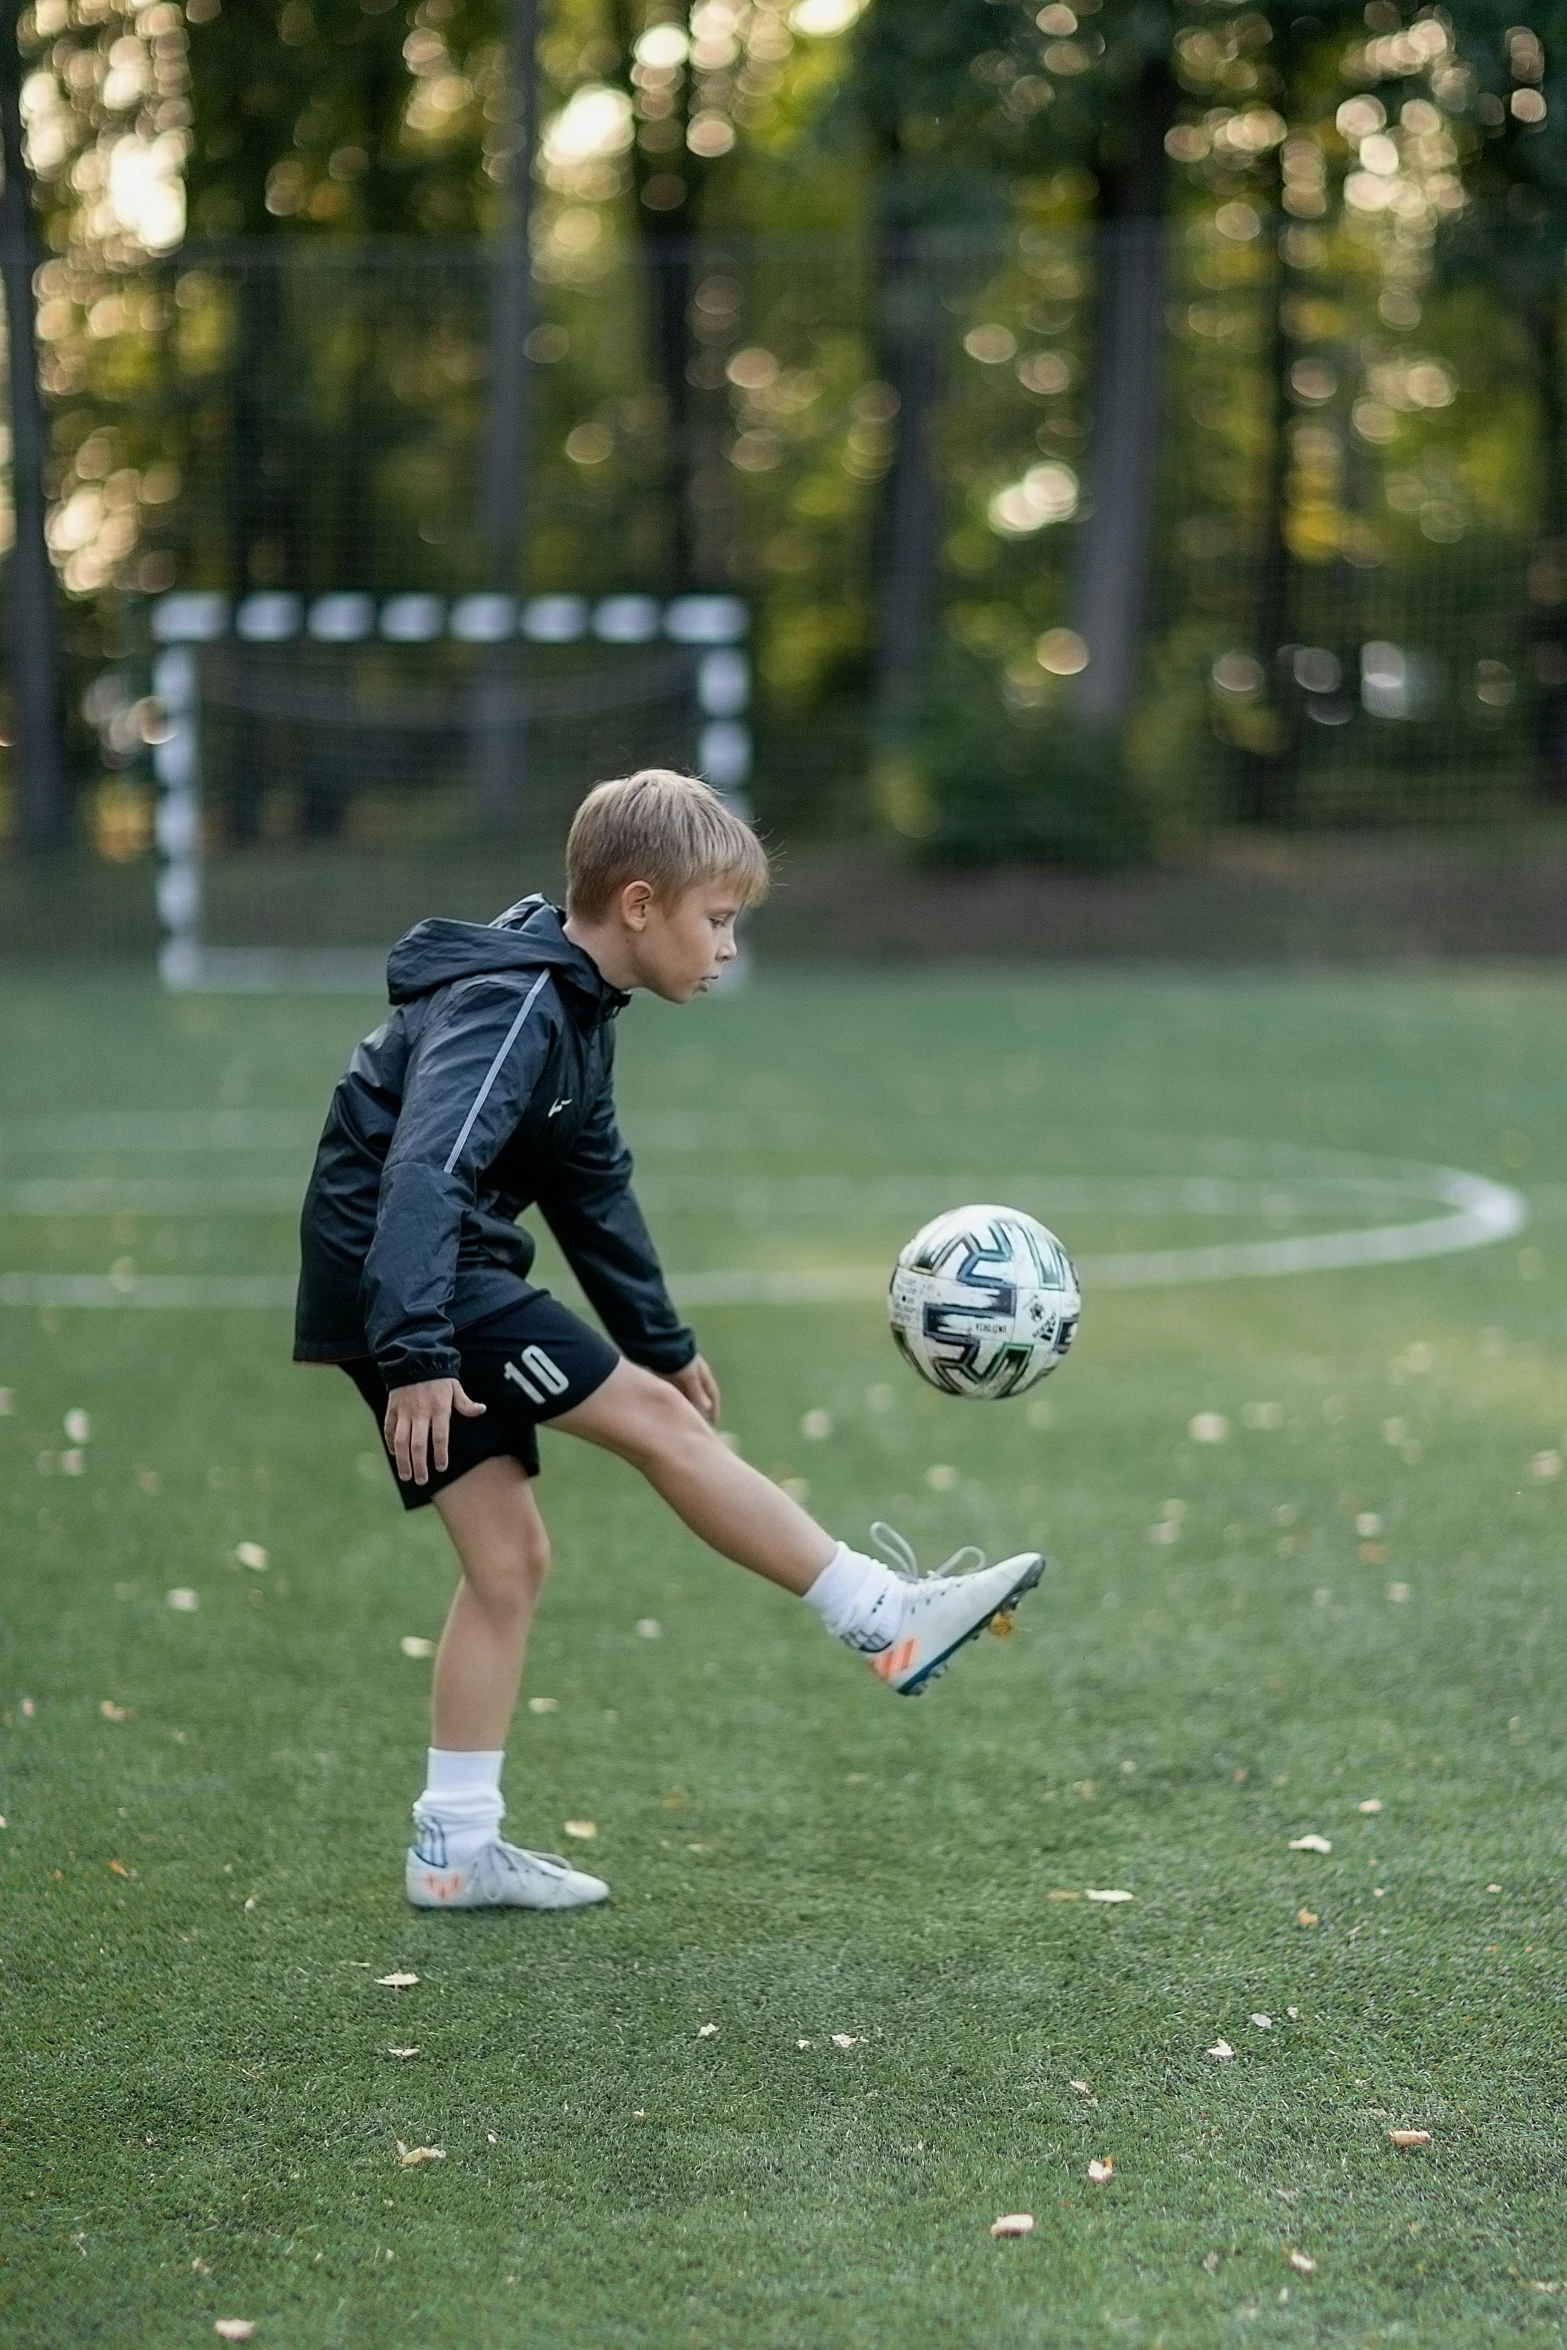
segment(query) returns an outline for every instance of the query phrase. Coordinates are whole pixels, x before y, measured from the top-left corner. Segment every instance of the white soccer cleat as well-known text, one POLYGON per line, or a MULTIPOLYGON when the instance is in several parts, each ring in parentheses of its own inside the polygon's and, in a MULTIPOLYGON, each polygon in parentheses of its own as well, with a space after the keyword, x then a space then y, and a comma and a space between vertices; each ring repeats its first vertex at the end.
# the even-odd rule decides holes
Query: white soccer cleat
POLYGON ((1039 1582, 1046 1564, 1041 1553, 1025 1552, 986 1568, 981 1551, 970 1545, 959 1551, 937 1573, 921 1577, 913 1549, 897 1531, 879 1523, 872 1527, 873 1537, 904 1580, 901 1615, 882 1646, 866 1658, 872 1671, 897 1694, 918 1695, 947 1665, 956 1652, 986 1629, 1011 1632, 1011 1616, 1021 1598, 1039 1582), (950 1571, 971 1557, 981 1561, 977 1569, 960 1574, 950 1571))
POLYGON ((409 1904, 422 1909, 457 1909, 516 1907, 538 1910, 562 1910, 602 1902, 610 1896, 606 1882, 571 1867, 562 1857, 520 1849, 497 1838, 461 1864, 438 1864, 424 1858, 412 1847, 406 1857, 405 1884, 409 1904))

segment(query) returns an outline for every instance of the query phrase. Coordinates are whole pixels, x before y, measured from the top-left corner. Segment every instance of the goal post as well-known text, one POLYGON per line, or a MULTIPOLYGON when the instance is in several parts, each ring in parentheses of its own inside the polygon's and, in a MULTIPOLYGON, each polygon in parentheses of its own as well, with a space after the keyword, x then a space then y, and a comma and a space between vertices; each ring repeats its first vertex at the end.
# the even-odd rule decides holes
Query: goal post
POLYGON ((557 871, 567 823, 584 790, 601 775, 651 763, 691 767, 745 815, 752 764, 750 614, 744 599, 725 593, 504 596, 258 591, 240 599, 191 589, 164 594, 151 608, 152 689, 164 718, 154 752, 160 976, 169 990, 357 989, 379 983, 385 948, 440 885, 480 911, 535 880, 524 862, 557 871))

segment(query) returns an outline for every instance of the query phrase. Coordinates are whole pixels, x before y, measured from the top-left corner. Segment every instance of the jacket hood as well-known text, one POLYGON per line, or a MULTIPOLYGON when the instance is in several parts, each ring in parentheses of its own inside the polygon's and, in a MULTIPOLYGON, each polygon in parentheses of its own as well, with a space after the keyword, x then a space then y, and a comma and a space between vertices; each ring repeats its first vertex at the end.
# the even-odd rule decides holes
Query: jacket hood
POLYGON ((584 1010, 601 1018, 612 1017, 630 998, 609 984, 588 955, 564 935, 561 911, 539 894, 520 900, 487 926, 446 918, 429 918, 416 925, 391 949, 387 969, 388 997, 394 1005, 405 1003, 457 980, 497 972, 548 967, 570 988, 584 1010))

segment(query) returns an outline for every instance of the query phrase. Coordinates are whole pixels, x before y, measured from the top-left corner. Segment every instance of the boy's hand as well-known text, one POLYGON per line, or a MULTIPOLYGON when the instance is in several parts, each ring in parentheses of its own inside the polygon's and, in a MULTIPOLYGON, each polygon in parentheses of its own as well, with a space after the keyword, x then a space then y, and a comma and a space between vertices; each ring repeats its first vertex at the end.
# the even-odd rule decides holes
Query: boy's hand
POLYGON ((699 1354, 680 1370, 664 1375, 694 1406, 709 1424, 716 1425, 721 1411, 721 1397, 718 1384, 704 1358, 699 1354))
POLYGON ((440 1473, 448 1467, 448 1436, 453 1409, 465 1417, 483 1416, 487 1406, 470 1399, 457 1379, 435 1379, 407 1385, 391 1390, 383 1426, 384 1440, 395 1461, 399 1478, 422 1486, 428 1482, 430 1466, 440 1473))

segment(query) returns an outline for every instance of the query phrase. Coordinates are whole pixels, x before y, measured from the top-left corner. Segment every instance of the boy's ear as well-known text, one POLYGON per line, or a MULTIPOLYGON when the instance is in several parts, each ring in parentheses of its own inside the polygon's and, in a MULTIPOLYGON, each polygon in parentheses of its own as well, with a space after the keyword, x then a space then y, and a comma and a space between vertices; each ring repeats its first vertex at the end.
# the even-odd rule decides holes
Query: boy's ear
POLYGON ((654 895, 651 885, 643 881, 636 881, 627 885, 620 894, 619 907, 622 918, 628 927, 639 932, 646 926, 654 895))

